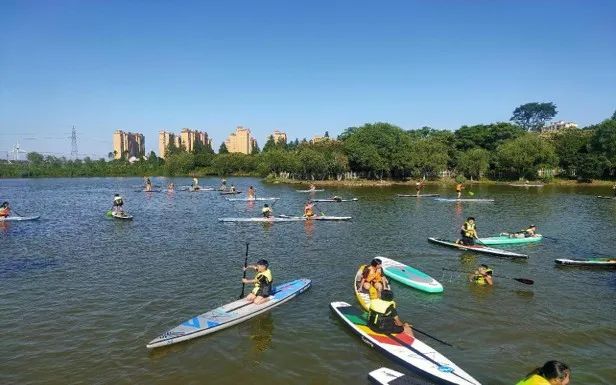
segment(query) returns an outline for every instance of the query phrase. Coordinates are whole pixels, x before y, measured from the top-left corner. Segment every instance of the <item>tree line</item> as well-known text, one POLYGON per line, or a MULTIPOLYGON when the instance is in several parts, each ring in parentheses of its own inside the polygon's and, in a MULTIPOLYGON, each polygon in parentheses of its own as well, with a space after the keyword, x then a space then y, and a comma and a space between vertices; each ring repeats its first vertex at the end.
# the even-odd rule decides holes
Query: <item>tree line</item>
POLYGON ((616 114, 600 123, 579 129, 565 129, 551 133, 540 133, 542 125, 556 114, 553 103, 530 103, 516 108, 511 121, 460 127, 457 131, 442 130, 426 127, 414 130, 406 130, 389 123, 370 123, 348 128, 334 140, 327 137, 318 143, 296 140, 289 143, 276 143, 271 136, 261 150, 257 148, 253 154, 230 153, 221 148, 216 155, 209 146, 196 145, 191 153, 170 146, 166 159, 159 158, 153 151, 148 157, 131 163, 123 159, 117 160, 93 159, 71 160, 33 153, 27 154, 28 162, 0 165, 0 177, 83 176, 133 176, 156 175, 180 176, 191 175, 233 175, 270 176, 308 180, 314 180, 355 178, 404 180, 410 178, 435 178, 445 175, 454 175, 477 179, 484 177, 495 180, 531 179, 559 177, 585 179, 611 179, 616 175, 616 114), (521 107, 530 106, 528 111, 521 107))

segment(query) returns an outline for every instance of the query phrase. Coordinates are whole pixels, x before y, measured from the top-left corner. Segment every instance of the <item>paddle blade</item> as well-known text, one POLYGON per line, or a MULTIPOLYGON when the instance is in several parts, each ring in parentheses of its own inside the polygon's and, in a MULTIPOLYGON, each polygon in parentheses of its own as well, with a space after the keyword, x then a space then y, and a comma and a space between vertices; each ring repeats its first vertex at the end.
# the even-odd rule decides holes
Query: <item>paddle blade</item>
POLYGON ((521 278, 512 278, 515 280, 521 283, 529 285, 533 285, 534 284, 534 280, 521 278))

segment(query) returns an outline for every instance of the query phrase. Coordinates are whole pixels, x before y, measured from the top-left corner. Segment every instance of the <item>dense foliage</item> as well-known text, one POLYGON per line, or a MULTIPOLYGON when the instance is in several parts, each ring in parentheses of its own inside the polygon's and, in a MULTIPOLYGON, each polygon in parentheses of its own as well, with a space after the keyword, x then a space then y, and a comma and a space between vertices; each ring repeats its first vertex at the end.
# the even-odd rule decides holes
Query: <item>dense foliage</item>
POLYGON ((547 178, 557 175, 568 178, 613 178, 616 172, 616 120, 608 119, 599 124, 581 129, 569 129, 547 134, 526 131, 523 127, 510 123, 464 126, 454 132, 426 127, 408 131, 388 123, 375 123, 346 129, 336 140, 326 139, 316 143, 296 140, 289 143, 275 143, 271 137, 260 152, 250 155, 228 153, 222 144, 218 155, 207 146, 196 146, 192 152, 170 147, 166 159, 159 158, 152 152, 147 158, 131 163, 124 160, 70 160, 33 153, 28 154, 28 162, 0 163, 0 177, 81 176, 209 175, 254 175, 316 180, 356 178, 380 179, 435 178, 445 175, 472 178, 488 177, 492 179, 547 178))

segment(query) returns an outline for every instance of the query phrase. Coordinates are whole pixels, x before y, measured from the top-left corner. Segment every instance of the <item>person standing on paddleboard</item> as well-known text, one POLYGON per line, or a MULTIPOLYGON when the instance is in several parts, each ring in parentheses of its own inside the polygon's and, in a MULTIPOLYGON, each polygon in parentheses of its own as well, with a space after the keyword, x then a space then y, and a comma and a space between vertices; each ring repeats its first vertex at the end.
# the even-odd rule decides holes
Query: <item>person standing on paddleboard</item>
POLYGON ((149 177, 145 177, 145 191, 152 191, 152 185, 151 181, 149 177))
POLYGON ((570 383, 571 369, 565 364, 558 361, 548 361, 541 367, 534 370, 526 376, 523 380, 519 381, 516 385, 567 385, 570 383))
POLYGON ((479 285, 486 285, 493 286, 493 270, 486 265, 482 264, 471 274, 469 276, 470 281, 479 285))
POLYGON ((112 212, 115 213, 123 213, 123 200, 121 196, 119 194, 115 194, 112 206, 112 212))
POLYGON ((616 197, 616 183, 615 183, 612 188, 614 193, 614 197, 616 197))
POLYGON ((475 244, 474 239, 478 239, 478 236, 474 217, 468 217, 462 226, 460 232, 462 239, 456 241, 456 243, 469 246, 473 246, 475 244))
POLYGON ((460 199, 461 197, 462 191, 464 188, 464 187, 463 183, 457 183, 456 186, 457 199, 460 199))
POLYGON ((8 201, 4 201, 0 207, 0 217, 8 217, 10 214, 10 210, 9 203, 8 201))
POLYGON ((256 197, 256 192, 253 186, 249 186, 248 190, 247 191, 247 198, 250 199, 255 199, 256 197))
POLYGON ((193 190, 199 190, 200 188, 198 183, 198 179, 195 177, 193 177, 192 180, 192 186, 193 190))
POLYGON ((399 317, 396 309, 396 305, 393 299, 393 292, 389 290, 383 290, 381 294, 381 298, 374 299, 370 302, 368 326, 374 331, 378 333, 388 334, 395 333, 405 333, 412 337, 414 337, 411 325, 402 321, 399 317))
POLYGON ((244 268, 244 270, 251 268, 257 271, 254 279, 249 279, 243 278, 241 283, 248 284, 254 282, 255 286, 252 291, 246 298, 247 302, 252 302, 257 305, 268 300, 270 295, 272 295, 272 287, 273 278, 270 270, 268 261, 264 259, 260 259, 255 265, 250 265, 244 268))
POLYGON ((422 190, 424 185, 422 180, 415 183, 416 192, 416 196, 420 196, 421 190, 422 190))

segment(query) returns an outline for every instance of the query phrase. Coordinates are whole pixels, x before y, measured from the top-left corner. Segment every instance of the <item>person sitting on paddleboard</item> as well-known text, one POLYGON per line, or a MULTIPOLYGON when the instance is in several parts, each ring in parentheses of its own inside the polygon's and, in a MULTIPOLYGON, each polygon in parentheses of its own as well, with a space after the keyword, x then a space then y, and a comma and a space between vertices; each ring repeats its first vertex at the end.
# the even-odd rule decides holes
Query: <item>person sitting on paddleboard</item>
POLYGON ((482 263, 469 277, 470 281, 480 285, 486 285, 493 286, 493 270, 486 265, 482 263))
POLYGON ((115 194, 114 197, 112 208, 112 212, 117 213, 123 213, 123 201, 122 197, 118 194, 115 194))
POLYGON ((548 361, 541 367, 534 370, 526 376, 523 380, 519 381, 516 385, 567 385, 570 383, 571 369, 564 363, 557 361, 548 361))
POLYGON ((146 177, 145 180, 145 191, 152 191, 152 185, 151 181, 149 177, 146 177))
POLYGON ((389 290, 384 290, 381 294, 381 298, 371 300, 369 311, 369 318, 368 325, 370 329, 378 333, 388 334, 393 333, 405 333, 412 337, 413 337, 413 332, 410 324, 401 321, 397 313, 395 302, 393 300, 393 292, 389 290))
POLYGON ((461 183, 457 183, 456 186, 457 199, 459 199, 461 198, 462 190, 464 189, 464 185, 461 183))
POLYGON ((304 209, 304 213, 303 216, 309 218, 314 216, 314 205, 312 201, 310 200, 308 200, 305 205, 304 209))
POLYGON ((250 199, 255 199, 256 195, 256 192, 253 186, 249 186, 249 187, 247 191, 247 198, 250 199))
POLYGON ((249 279, 243 278, 242 282, 246 284, 252 283, 256 284, 251 293, 246 298, 246 300, 255 304, 259 304, 268 300, 270 295, 272 295, 272 284, 273 280, 268 261, 264 259, 260 259, 255 265, 250 265, 244 268, 244 270, 251 268, 257 271, 254 279, 249 279))
POLYGON ((263 208, 262 209, 262 213, 263 217, 267 218, 271 218, 273 214, 273 210, 272 209, 268 204, 264 204, 263 208))
POLYGON ((380 297, 383 290, 388 286, 388 282, 382 270, 382 260, 376 258, 371 261, 370 265, 367 265, 364 269, 362 273, 362 279, 360 283, 360 287, 367 292, 371 293, 371 298, 376 298, 380 297), (375 290, 377 294, 372 295, 371 291, 375 290))
POLYGON ((0 217, 8 217, 10 214, 10 210, 9 203, 8 201, 4 201, 0 207, 0 217))
POLYGON ((338 196, 334 195, 331 199, 337 202, 342 202, 342 198, 338 196))
POLYGON ((462 239, 456 241, 456 243, 470 246, 474 245, 474 239, 478 238, 478 236, 474 217, 468 217, 462 226, 460 232, 462 239))
POLYGON ((233 183, 232 185, 231 183, 231 186, 229 190, 229 191, 234 193, 236 192, 236 188, 233 183))

